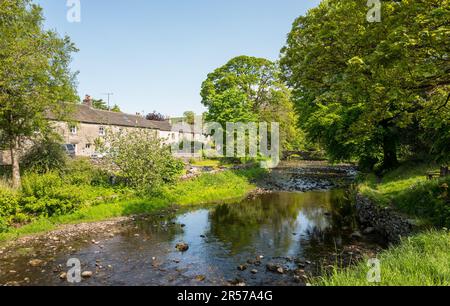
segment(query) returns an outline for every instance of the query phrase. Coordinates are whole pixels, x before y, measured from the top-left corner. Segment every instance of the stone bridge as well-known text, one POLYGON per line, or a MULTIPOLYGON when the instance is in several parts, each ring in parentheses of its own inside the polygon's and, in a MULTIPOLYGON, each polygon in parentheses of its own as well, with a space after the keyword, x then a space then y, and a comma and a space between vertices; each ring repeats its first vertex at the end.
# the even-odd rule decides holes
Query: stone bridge
POLYGON ((282 152, 282 160, 286 160, 294 156, 300 156, 302 159, 307 160, 324 160, 326 159, 322 152, 316 151, 286 151, 282 152))

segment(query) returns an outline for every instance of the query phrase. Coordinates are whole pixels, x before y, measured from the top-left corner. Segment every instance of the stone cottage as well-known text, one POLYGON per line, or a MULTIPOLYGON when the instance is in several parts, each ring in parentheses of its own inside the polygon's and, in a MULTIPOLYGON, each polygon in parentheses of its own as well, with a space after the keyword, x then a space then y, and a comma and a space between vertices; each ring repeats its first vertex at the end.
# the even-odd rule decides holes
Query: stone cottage
MULTIPOLYGON (((157 136, 163 139, 166 144, 177 143, 185 139, 192 141, 196 140, 201 141, 206 140, 203 135, 194 133, 181 131, 181 132, 172 131, 172 126, 169 121, 151 121, 138 114, 132 115, 120 112, 116 112, 94 109, 92 104, 93 102, 91 96, 86 96, 82 104, 77 104, 71 114, 71 123, 61 121, 55 116, 50 113, 47 118, 53 122, 54 129, 63 137, 64 144, 70 144, 75 146, 75 156, 91 157, 96 151, 95 143, 97 139, 101 138, 106 136, 107 131, 111 130, 116 132, 125 129, 147 129, 155 132, 157 136)), ((9 151, 0 151, 0 164, 10 164, 9 151)))

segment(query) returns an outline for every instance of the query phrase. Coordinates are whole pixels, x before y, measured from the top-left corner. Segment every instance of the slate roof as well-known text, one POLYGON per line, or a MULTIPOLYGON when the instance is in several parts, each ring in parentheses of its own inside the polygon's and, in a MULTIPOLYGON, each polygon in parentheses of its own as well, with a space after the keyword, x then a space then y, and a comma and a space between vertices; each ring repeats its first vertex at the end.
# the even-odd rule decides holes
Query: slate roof
MULTIPOLYGON (((92 124, 109 125, 128 127, 146 128, 164 131, 171 131, 172 127, 169 121, 151 121, 137 115, 132 115, 120 112, 114 112, 95 109, 83 104, 76 104, 74 109, 70 116, 71 120, 82 123, 92 124)), ((59 119, 49 111, 48 119, 53 120, 57 120, 59 119)))

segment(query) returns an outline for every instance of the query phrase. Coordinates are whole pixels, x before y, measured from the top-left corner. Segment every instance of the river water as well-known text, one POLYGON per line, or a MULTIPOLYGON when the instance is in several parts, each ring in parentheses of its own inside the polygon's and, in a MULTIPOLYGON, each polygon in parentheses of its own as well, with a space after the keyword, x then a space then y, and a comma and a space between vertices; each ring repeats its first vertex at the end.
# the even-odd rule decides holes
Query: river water
POLYGON ((61 273, 68 270, 66 263, 71 258, 79 259, 83 271, 93 271, 93 276, 75 285, 230 285, 234 284, 259 285, 288 285, 307 284, 308 276, 321 274, 325 266, 345 258, 356 259, 367 249, 376 249, 378 245, 375 237, 352 237, 355 224, 350 212, 344 188, 301 192, 290 192, 282 191, 265 194, 234 203, 209 205, 199 208, 186 208, 140 218, 123 226, 114 236, 102 237, 97 240, 86 237, 70 242, 71 246, 53 250, 48 256, 39 244, 17 251, 5 261, 0 262, 0 284, 33 285, 72 285, 60 278, 61 273), (190 248, 182 253, 175 247, 180 243, 186 243, 190 248), (29 262, 37 257, 44 262, 33 267, 29 262))

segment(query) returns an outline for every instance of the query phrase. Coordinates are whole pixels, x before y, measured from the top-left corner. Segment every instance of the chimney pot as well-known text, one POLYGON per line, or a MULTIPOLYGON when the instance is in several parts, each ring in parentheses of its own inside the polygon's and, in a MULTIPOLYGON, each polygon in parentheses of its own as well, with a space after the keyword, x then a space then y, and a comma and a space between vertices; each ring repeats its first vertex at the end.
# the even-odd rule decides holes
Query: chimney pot
POLYGON ((86 95, 83 101, 83 104, 89 107, 92 107, 93 105, 93 100, 91 96, 90 95, 86 95))

